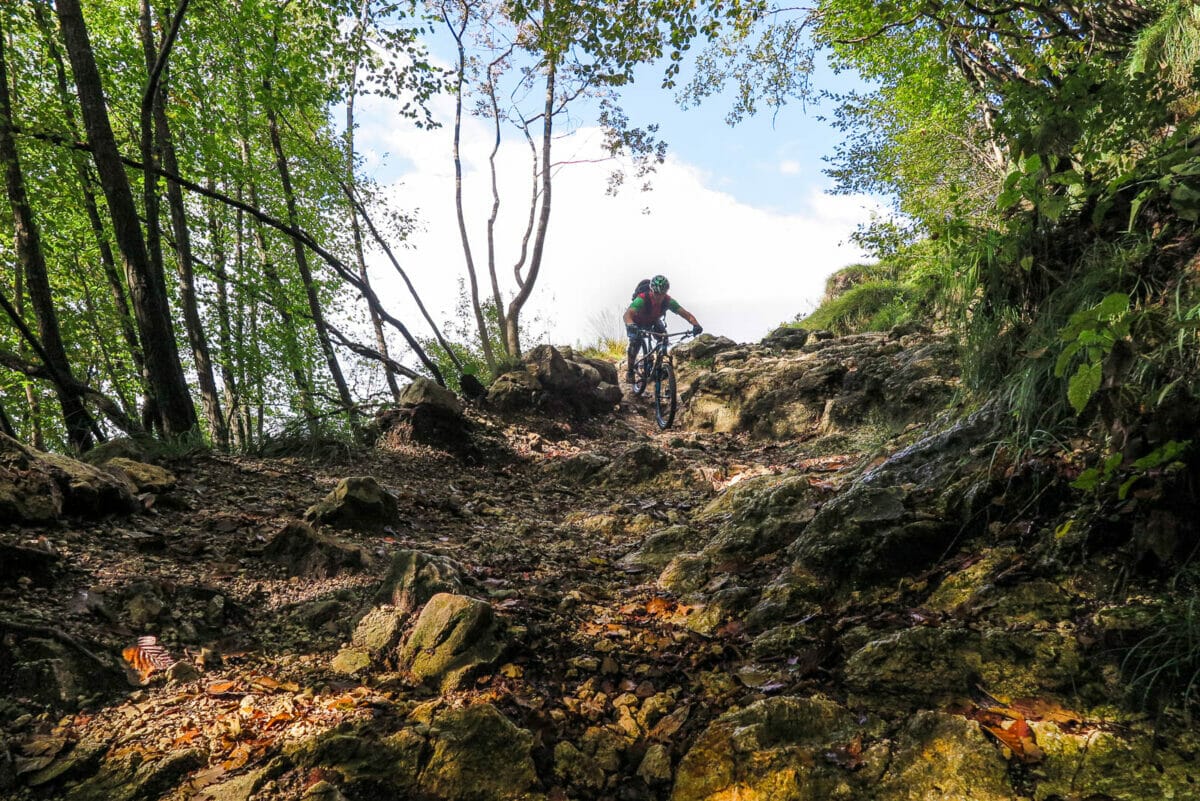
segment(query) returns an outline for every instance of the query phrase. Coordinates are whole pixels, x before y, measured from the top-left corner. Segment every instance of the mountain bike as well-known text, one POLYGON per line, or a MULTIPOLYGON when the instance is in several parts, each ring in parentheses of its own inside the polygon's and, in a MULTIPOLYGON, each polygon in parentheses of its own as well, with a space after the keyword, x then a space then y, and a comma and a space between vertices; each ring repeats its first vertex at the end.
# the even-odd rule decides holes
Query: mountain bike
POLYGON ((677 407, 676 380, 672 355, 669 347, 671 338, 679 337, 681 342, 693 335, 691 331, 667 333, 641 328, 638 349, 638 355, 633 366, 633 382, 631 387, 635 396, 641 396, 648 386, 653 382, 655 416, 658 427, 664 430, 672 425, 677 407))

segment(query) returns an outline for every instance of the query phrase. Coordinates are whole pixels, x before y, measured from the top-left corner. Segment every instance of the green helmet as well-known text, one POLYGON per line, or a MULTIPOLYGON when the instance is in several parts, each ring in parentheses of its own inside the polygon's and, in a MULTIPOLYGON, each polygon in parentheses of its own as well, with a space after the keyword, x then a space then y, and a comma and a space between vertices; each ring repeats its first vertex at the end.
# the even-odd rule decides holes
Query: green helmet
POLYGON ((653 292, 660 293, 666 293, 670 285, 668 280, 665 276, 660 274, 653 277, 650 282, 650 287, 653 292))

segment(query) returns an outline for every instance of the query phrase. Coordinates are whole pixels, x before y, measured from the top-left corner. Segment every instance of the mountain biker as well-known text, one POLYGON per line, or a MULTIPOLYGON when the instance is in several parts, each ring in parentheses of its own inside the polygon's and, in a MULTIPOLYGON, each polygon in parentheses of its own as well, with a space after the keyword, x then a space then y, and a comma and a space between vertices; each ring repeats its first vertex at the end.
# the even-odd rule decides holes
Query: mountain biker
POLYGON ((668 310, 682 317, 692 324, 692 334, 699 335, 703 329, 694 316, 666 293, 670 286, 668 279, 660 274, 650 279, 648 288, 635 296, 623 316, 629 342, 627 358, 626 383, 633 384, 633 365, 636 360, 640 341, 640 329, 650 329, 662 333, 666 333, 665 314, 668 310))

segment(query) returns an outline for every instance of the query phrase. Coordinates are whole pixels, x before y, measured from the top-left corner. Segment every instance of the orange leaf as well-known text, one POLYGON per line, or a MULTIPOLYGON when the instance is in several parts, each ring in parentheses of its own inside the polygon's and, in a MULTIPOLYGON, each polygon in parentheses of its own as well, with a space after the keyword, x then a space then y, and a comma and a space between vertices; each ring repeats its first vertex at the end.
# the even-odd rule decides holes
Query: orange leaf
POLYGON ((269 691, 273 691, 277 689, 281 686, 280 682, 268 676, 263 675, 261 676, 257 675, 246 677, 251 686, 257 689, 269 691))
POLYGON ((172 747, 174 749, 190 743, 200 734, 200 730, 196 728, 188 728, 183 731, 177 736, 173 742, 172 747))
POLYGON ((673 606, 672 602, 660 597, 653 597, 646 602, 645 607, 647 612, 653 615, 662 616, 670 613, 673 606))
POLYGON ((983 724, 983 729, 996 738, 1010 752, 1012 757, 1024 763, 1031 764, 1039 762, 1044 758, 1044 754, 1037 744, 1032 730, 1023 718, 1018 717, 1006 726, 983 724))
POLYGON ((264 730, 269 729, 276 725, 288 722, 295 718, 292 714, 285 712, 280 712, 271 717, 263 726, 264 730))
POLYGON ((206 687, 206 692, 210 695, 223 695, 233 692, 237 686, 237 682, 232 680, 221 681, 213 682, 206 687))

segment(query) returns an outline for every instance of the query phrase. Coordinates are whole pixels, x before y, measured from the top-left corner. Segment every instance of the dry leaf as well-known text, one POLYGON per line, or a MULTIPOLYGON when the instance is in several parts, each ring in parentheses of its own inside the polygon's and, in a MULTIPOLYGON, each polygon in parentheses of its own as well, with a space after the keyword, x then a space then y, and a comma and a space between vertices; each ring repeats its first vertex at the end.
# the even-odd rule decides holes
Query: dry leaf
POLYGON ((206 693, 210 695, 216 696, 228 694, 235 691, 238 685, 237 681, 233 680, 227 680, 210 683, 206 688, 206 693))

